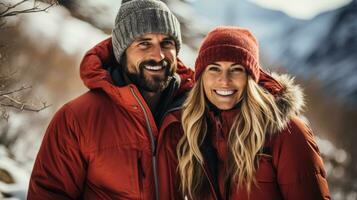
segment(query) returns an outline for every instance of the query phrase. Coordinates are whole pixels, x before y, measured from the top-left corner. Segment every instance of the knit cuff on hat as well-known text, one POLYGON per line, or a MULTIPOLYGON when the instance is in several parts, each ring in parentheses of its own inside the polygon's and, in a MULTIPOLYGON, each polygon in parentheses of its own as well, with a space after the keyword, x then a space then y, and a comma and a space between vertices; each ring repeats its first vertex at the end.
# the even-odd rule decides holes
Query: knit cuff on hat
POLYGON ((133 12, 118 23, 117 22, 113 31, 113 48, 117 61, 120 63, 122 55, 123 55, 127 47, 138 37, 148 33, 159 33, 166 34, 170 36, 175 40, 177 52, 178 54, 181 44, 181 36, 179 31, 180 27, 179 21, 173 16, 173 14, 163 10, 159 10, 154 8, 147 9, 139 10, 137 12, 133 12))
POLYGON ((205 68, 210 64, 220 61, 228 61, 240 64, 240 65, 244 66, 247 71, 253 78, 257 83, 259 79, 259 65, 257 60, 246 50, 242 48, 236 46, 230 45, 216 45, 206 49, 202 52, 200 52, 195 64, 195 79, 197 80, 201 75, 205 68))

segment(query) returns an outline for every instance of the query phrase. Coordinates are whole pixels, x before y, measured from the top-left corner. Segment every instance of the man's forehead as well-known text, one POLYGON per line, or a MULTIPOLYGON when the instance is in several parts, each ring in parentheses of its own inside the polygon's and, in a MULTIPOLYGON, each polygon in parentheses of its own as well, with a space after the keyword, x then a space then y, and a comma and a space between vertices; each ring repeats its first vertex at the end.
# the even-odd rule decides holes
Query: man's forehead
POLYGON ((134 41, 151 40, 157 39, 160 40, 175 40, 172 37, 166 34, 158 33, 147 33, 145 34, 140 36, 136 38, 135 39, 134 41))

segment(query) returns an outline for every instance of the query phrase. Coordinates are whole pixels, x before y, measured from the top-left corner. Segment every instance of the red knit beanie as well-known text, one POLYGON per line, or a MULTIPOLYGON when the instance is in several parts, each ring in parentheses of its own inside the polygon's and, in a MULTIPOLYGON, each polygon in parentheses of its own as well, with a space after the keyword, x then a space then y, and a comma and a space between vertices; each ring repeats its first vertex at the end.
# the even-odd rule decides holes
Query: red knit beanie
POLYGON ((233 62, 238 63, 245 67, 248 72, 253 78, 257 82, 259 78, 259 53, 257 40, 249 30, 241 28, 224 26, 216 28, 207 34, 199 50, 199 54, 195 64, 195 75, 196 81, 207 66, 215 62, 222 61, 229 61, 233 62))
POLYGON ((259 64, 259 49, 257 40, 251 32, 247 29, 229 26, 222 26, 216 28, 207 34, 203 41, 199 50, 199 53, 195 63, 195 79, 197 80, 208 65, 220 61, 228 61, 240 64, 245 67, 247 71, 257 83, 263 82, 261 85, 273 93, 279 92, 283 89, 281 85, 269 75, 262 70, 259 64))

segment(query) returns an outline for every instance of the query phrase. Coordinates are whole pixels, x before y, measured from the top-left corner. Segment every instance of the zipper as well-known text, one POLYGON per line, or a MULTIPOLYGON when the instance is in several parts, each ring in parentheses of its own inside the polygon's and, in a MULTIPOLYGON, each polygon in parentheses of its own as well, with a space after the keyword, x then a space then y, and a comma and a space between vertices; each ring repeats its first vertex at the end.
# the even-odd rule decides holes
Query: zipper
POLYGON ((145 174, 142 164, 142 152, 140 151, 138 151, 137 166, 138 174, 138 178, 140 194, 140 199, 144 199, 143 196, 143 179, 145 179, 145 174))
POLYGON ((148 115, 145 109, 143 104, 140 100, 138 96, 136 94, 132 86, 130 86, 130 90, 134 97, 136 99, 140 106, 144 114, 145 119, 150 139, 152 151, 152 162, 154 179, 155 189, 155 199, 157 200, 161 199, 159 197, 159 187, 157 170, 157 166, 156 149, 156 140, 153 134, 152 129, 150 124, 148 115))

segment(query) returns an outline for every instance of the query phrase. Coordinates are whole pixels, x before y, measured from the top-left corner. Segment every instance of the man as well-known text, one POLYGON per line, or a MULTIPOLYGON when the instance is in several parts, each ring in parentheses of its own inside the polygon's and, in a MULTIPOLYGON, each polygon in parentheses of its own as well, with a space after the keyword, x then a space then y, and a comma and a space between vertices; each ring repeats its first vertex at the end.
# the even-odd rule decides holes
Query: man
POLYGON ((187 68, 178 60, 177 55, 181 45, 179 22, 164 3, 156 0, 133 0, 123 2, 116 19, 112 37, 102 42, 86 53, 81 65, 81 77, 90 91, 63 106, 56 114, 52 120, 46 132, 33 169, 29 187, 28 199, 42 200, 59 199, 172 199, 177 188, 172 188, 175 171, 168 169, 167 164, 175 154, 172 150, 172 145, 176 145, 177 138, 172 138, 171 133, 179 129, 180 123, 178 112, 186 93, 193 85, 193 72, 187 68))

